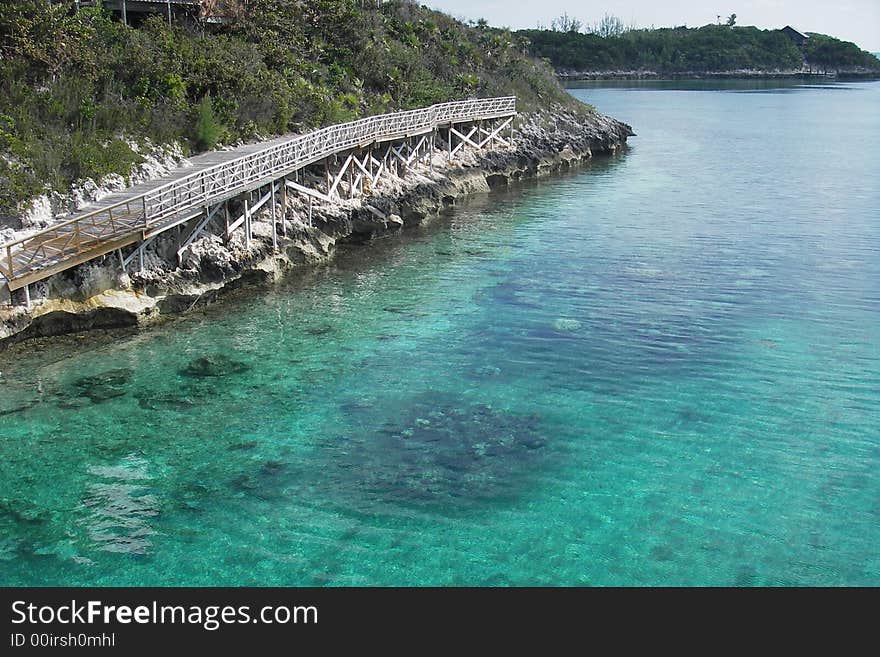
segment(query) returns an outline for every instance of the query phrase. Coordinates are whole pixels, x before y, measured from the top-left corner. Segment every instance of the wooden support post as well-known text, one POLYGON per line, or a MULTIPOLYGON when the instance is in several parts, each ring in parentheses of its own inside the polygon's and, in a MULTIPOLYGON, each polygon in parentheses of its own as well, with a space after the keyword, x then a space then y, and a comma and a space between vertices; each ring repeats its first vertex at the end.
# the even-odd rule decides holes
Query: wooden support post
POLYGON ((276 186, 274 180, 271 184, 271 216, 272 228, 273 250, 277 252, 278 248, 276 217, 276 186))
POLYGON ((473 141, 471 138, 477 130, 477 127, 473 127, 465 134, 453 129, 452 132, 462 140, 459 143, 452 151, 453 154, 459 150, 464 150, 465 145, 469 144, 475 148, 479 149, 481 147, 479 143, 473 141))
POLYGON ((245 231, 246 248, 250 250, 251 244, 251 227, 250 206, 249 199, 245 196, 244 203, 245 231))
POLYGON ((125 260, 123 256, 121 248, 117 250, 117 254, 119 259, 120 265, 124 273, 126 270, 125 260))
POLYGON ((454 153, 453 155, 452 138, 452 123, 448 130, 448 154, 449 162, 453 161, 454 153))
POLYGON ((281 181, 281 226, 282 234, 287 238, 287 176, 284 176, 284 180, 281 181))
POLYGON ((142 243, 138 248, 139 268, 139 272, 143 272, 145 268, 144 255, 144 246, 142 243))
POLYGON ((121 4, 122 18, 124 25, 128 26, 127 19, 127 0, 122 0, 121 4))
POLYGON ((225 235, 229 236, 230 220, 229 202, 228 200, 224 202, 225 224, 225 235))
POLYGON ((332 202, 332 198, 321 192, 313 189, 293 182, 288 181, 288 186, 292 189, 308 196, 313 197, 328 203, 332 202))
POLYGON ((312 208, 313 204, 313 199, 310 195, 308 198, 308 223, 309 227, 312 227, 312 222, 313 212, 312 208))
POLYGON ((282 233, 284 238, 288 237, 287 236, 286 224, 287 208, 287 178, 286 175, 282 181, 282 187, 281 191, 282 197, 282 233))
POLYGON ((25 302, 27 310, 31 308, 31 300, 29 288, 29 284, 28 284, 24 286, 25 302))

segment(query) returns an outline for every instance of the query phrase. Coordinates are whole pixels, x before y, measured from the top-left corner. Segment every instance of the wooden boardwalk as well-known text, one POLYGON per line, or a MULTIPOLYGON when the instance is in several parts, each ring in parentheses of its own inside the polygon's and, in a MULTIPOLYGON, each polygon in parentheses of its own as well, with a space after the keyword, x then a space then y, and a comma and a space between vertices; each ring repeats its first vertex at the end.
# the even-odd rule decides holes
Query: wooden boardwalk
MULTIPOLYGON (((35 234, 0 246, 0 272, 12 292, 82 263, 145 240, 199 216, 208 216, 210 207, 270 184, 274 194, 275 182, 306 167, 333 157, 420 136, 435 134, 445 128, 450 156, 465 145, 481 146, 495 139, 504 141, 497 135, 516 115, 515 96, 445 103, 421 109, 376 116, 348 123, 331 126, 302 135, 288 135, 271 140, 191 158, 189 166, 177 169, 163 178, 138 185, 110 195, 76 215, 35 234), (503 120, 493 131, 483 129, 482 121, 503 120), (457 130, 463 125, 472 127, 466 132, 457 130), (458 144, 453 147, 453 135, 457 136, 458 144)), ((323 196, 331 196, 342 174, 332 186, 330 179, 323 196)), ((358 159, 350 156, 346 162, 353 160, 363 169, 358 159)), ((288 183, 292 187, 307 192, 298 185, 288 183)))

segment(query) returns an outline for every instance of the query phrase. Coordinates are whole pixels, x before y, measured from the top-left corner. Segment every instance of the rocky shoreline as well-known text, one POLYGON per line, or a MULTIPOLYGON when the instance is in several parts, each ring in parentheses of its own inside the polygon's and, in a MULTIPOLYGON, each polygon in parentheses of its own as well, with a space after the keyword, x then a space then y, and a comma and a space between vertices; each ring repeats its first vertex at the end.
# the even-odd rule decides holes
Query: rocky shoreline
POLYGON ((147 251, 144 271, 124 273, 115 254, 81 265, 32 286, 33 305, 29 308, 0 300, 0 349, 24 340, 101 329, 149 326, 164 319, 213 302, 225 293, 249 285, 265 285, 298 268, 331 260, 338 244, 363 241, 425 222, 456 202, 457 198, 508 184, 519 179, 543 176, 575 166, 597 154, 615 154, 634 133, 629 126, 599 113, 586 118, 560 106, 548 111, 519 117, 513 147, 469 153, 451 163, 440 150, 429 167, 409 171, 401 178, 389 175, 367 197, 313 206, 312 225, 307 225, 307 201, 289 194, 287 207, 277 206, 287 237, 279 241, 277 252, 273 247, 269 208, 254 218, 252 243, 248 249, 241 234, 235 234, 227 241, 213 234, 196 240, 178 257, 176 232, 161 235, 147 251))
POLYGON ((805 69, 777 70, 742 69, 738 70, 700 72, 696 71, 668 72, 645 70, 577 71, 557 71, 556 75, 563 83, 580 81, 601 80, 728 80, 742 79, 755 80, 790 79, 817 80, 871 80, 880 78, 880 74, 868 69, 859 68, 822 71, 805 69))

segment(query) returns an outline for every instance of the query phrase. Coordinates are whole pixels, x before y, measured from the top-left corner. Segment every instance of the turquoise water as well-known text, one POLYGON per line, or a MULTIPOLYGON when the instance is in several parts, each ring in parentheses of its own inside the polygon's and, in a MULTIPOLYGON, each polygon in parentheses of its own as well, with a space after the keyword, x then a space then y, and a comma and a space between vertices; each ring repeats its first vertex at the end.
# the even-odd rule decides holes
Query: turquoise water
POLYGON ((589 85, 571 93, 632 124, 639 135, 628 152, 572 174, 473 199, 434 225, 346 252, 328 267, 140 334, 75 337, 0 353, 0 584, 14 585, 880 585, 880 83, 815 86, 589 85))

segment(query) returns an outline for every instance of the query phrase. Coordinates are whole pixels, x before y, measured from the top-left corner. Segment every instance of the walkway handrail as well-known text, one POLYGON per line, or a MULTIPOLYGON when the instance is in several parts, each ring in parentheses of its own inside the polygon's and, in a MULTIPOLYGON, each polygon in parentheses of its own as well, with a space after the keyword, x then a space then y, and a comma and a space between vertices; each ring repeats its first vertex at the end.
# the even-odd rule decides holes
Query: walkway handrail
POLYGON ((212 198, 226 194, 232 189, 244 187, 264 179, 280 175, 286 170, 292 170, 351 147, 385 138, 431 128, 453 121, 461 121, 476 117, 511 114, 515 112, 515 96, 444 103, 421 109, 374 116, 347 123, 332 125, 242 157, 196 172, 144 194, 146 210, 146 227, 186 208, 205 204, 212 198))
POLYGON ((110 206, 99 208, 56 224, 33 235, 4 244, 0 247, 4 252, 8 278, 14 278, 16 274, 12 248, 37 243, 43 235, 56 234, 61 227, 78 234, 80 225, 87 221, 92 230, 99 226, 113 229, 113 212, 124 206, 129 217, 134 213, 137 219, 134 223, 140 225, 145 232, 157 224, 187 209, 207 205, 240 189, 244 190, 264 180, 274 179, 336 153, 355 147, 404 135, 414 134, 452 123, 485 118, 493 118, 515 114, 516 96, 440 103, 426 108, 374 116, 346 123, 333 125, 313 131, 238 158, 199 170, 144 193, 133 196, 110 206))

